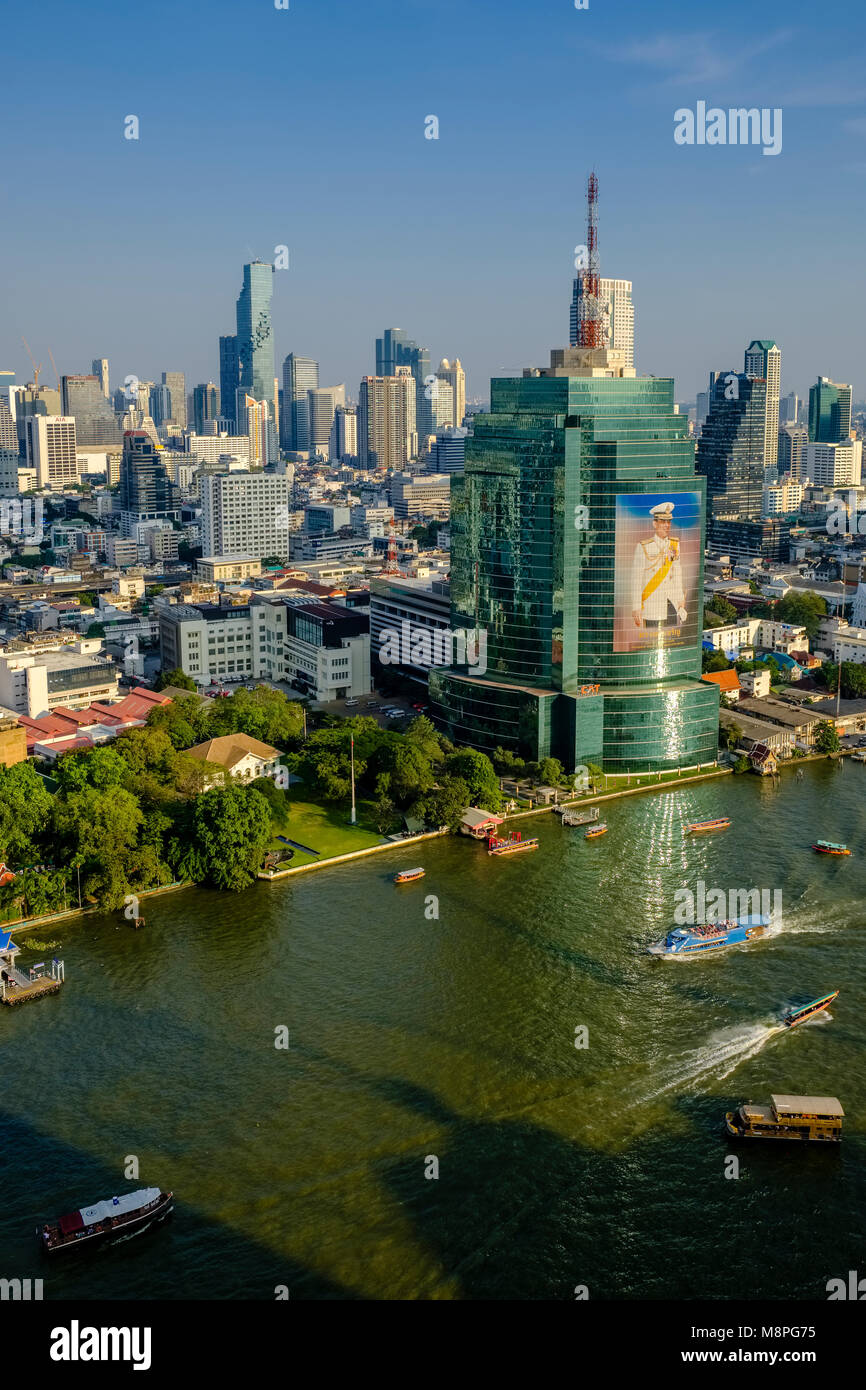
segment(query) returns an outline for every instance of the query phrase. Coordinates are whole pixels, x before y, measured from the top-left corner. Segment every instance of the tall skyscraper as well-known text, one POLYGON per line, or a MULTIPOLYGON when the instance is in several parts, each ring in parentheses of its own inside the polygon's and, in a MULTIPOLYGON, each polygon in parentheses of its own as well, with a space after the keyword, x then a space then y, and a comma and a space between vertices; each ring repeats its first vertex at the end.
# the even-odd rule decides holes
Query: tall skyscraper
POLYGON ((293 353, 285 358, 283 365, 283 410, 280 417, 281 439, 282 447, 288 451, 306 451, 310 448, 308 391, 319 388, 319 363, 293 353))
POLYGON ((745 350, 744 371, 747 376, 764 380, 766 387, 765 398, 764 459, 765 481, 775 481, 777 467, 781 361, 781 351, 773 340, 753 340, 745 350))
POLYGON ((165 385, 155 386, 151 388, 149 395, 149 413, 154 423, 158 427, 173 419, 173 398, 169 387, 165 385))
POLYGON ((554 755, 570 769, 593 763, 618 774, 695 765, 717 757, 718 696, 701 679, 704 481, 696 476, 686 417, 675 412, 673 380, 636 377, 620 350, 580 346, 552 351, 550 368, 529 370, 520 378, 492 380, 490 413, 473 415, 474 434, 465 440, 465 473, 451 476, 451 629, 478 634, 474 655, 458 656, 450 669, 430 672, 430 702, 435 719, 450 737, 491 752, 498 744, 532 760, 554 755))
POLYGON ((437 421, 437 429, 449 426, 456 428, 461 426, 465 414, 466 400, 465 373, 459 358, 455 358, 453 364, 447 359, 442 359, 436 374, 439 381, 447 386, 451 395, 449 419, 437 421))
POLYGON ((332 387, 316 388, 308 390, 309 442, 310 451, 328 456, 331 431, 337 406, 345 406, 345 384, 332 387))
POLYGON ((338 404, 335 411, 329 446, 329 458, 333 461, 358 461, 358 416, 356 408, 338 404))
POLYGON ((170 480, 160 455, 161 449, 145 429, 130 430, 124 434, 120 476, 120 504, 123 534, 128 537, 134 533, 134 527, 141 522, 151 520, 170 520, 179 514, 180 500, 177 490, 170 480))
POLYGON ((780 426, 778 441, 778 472, 780 481, 789 475, 793 481, 798 482, 805 480, 805 448, 808 441, 808 432, 805 426, 799 425, 794 421, 780 426))
POLYGON ((106 398, 110 398, 109 373, 109 366, 108 359, 104 358, 92 359, 92 374, 96 376, 100 382, 102 391, 106 398))
POLYGON ((64 487, 78 482, 76 451, 76 423, 73 418, 38 415, 31 415, 26 418, 26 458, 28 466, 36 470, 37 487, 60 490, 64 487))
POLYGON ((238 340, 236 335, 226 335, 219 338, 220 368, 220 390, 221 408, 223 416, 231 422, 232 426, 236 427, 236 395, 240 381, 240 373, 238 351, 238 340))
POLYGON ((799 397, 796 393, 792 392, 780 399, 780 411, 779 415, 780 427, 785 424, 795 425, 799 422, 800 416, 801 402, 799 397))
POLYGON ((409 366, 396 367, 394 376, 364 377, 361 382, 358 415, 359 461, 361 469, 373 471, 401 469, 417 453, 416 404, 415 383, 409 366))
POLYGON ((100 379, 94 375, 66 375, 61 378, 62 415, 75 417, 77 443, 79 447, 95 448, 117 446, 121 439, 121 430, 111 404, 104 395, 100 379))
POLYGON ((432 392, 428 397, 427 388, 433 384, 427 380, 432 376, 429 349, 421 347, 399 328, 387 328, 375 344, 376 368, 376 377, 394 377, 399 367, 408 367, 415 381, 416 399, 416 429, 420 441, 425 441, 435 430, 435 423, 432 392))
POLYGON ((809 399, 808 431, 810 442, 839 443, 849 439, 851 429, 852 385, 836 383, 825 377, 819 377, 818 382, 810 388, 809 399))
POLYGON ((164 372, 162 374, 162 385, 169 389, 171 401, 171 420, 185 429, 188 423, 185 377, 183 372, 164 372))
POLYGON ((14 403, 12 409, 15 419, 20 453, 23 458, 26 452, 25 422, 27 417, 33 415, 48 415, 57 417, 69 413, 63 410, 61 390, 31 383, 25 386, 12 387, 11 398, 14 403))
POLYGON ((272 400, 274 391, 274 348, 271 321, 271 305, 274 269, 273 264, 255 261, 243 266, 243 286, 237 301, 237 332, 240 387, 257 401, 272 400))
POLYGON ((766 415, 766 382, 762 377, 732 373, 718 373, 714 382, 710 410, 697 446, 696 463, 698 473, 707 479, 707 514, 712 539, 712 521, 719 516, 760 517, 763 499, 766 415))
MULTIPOLYGON (((624 352, 626 365, 634 367, 634 309, 632 297, 632 282, 628 280, 605 278, 599 278, 599 295, 605 346, 624 352)), ((573 290, 569 324, 569 341, 572 346, 577 344, 580 303, 584 288, 584 276, 580 272, 573 282, 573 290)))
POLYGON ((218 419, 220 412, 220 391, 212 382, 194 386, 192 395, 193 403, 194 428, 196 433, 200 434, 204 433, 204 426, 206 421, 218 419))

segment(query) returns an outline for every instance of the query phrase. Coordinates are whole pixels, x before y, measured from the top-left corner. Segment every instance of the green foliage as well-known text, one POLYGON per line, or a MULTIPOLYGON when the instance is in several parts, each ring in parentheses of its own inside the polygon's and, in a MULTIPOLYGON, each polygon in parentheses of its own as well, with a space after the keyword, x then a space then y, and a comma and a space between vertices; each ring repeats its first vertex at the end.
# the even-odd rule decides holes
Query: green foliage
POLYGON ((723 652, 719 651, 711 651, 702 651, 702 673, 711 673, 729 669, 731 664, 723 652))
POLYGON ((510 750, 503 749, 500 745, 496 747, 490 757, 498 776, 519 777, 525 773, 526 767, 525 761, 510 750))
POLYGON ((562 764, 558 759, 551 757, 547 757, 540 762, 539 767, 539 778, 543 784, 556 786, 561 782, 564 770, 562 764))
MULTIPOLYGON (((862 699, 866 694, 866 665, 852 662, 842 662, 840 690, 843 699, 862 699)), ((825 662, 814 675, 831 691, 835 693, 839 679, 839 668, 837 663, 825 662)))
POLYGON ((445 826, 454 832, 458 829, 463 813, 472 802, 468 785, 462 778, 455 776, 445 776, 438 784, 411 806, 410 815, 435 829, 445 826))
POLYGON ((836 753, 840 747, 840 740, 834 723, 829 720, 823 720, 814 726, 814 746, 816 751, 824 753, 836 753))
POLYGON ((173 686, 195 692, 197 688, 195 681, 179 668, 160 672, 155 683, 155 690, 161 690, 168 686, 173 686))
POLYGON ((751 767, 750 759, 744 755, 738 758, 733 767, 734 774, 742 774, 748 772, 751 767))
POLYGON ((501 807, 501 794, 493 765, 486 755, 475 749, 462 749, 446 757, 445 772, 448 777, 458 778, 465 782, 468 790, 471 805, 497 813, 501 807))
POLYGON ((816 637, 822 620, 828 613, 827 601, 815 593, 805 592, 788 592, 774 607, 773 616, 777 621, 804 626, 810 640, 816 637))
POLYGON ((7 863, 32 861, 40 858, 42 838, 48 827, 54 800, 30 762, 25 761, 8 768, 0 766, 0 858, 7 863))
POLYGON ((81 868, 83 892, 107 908, 121 907, 131 877, 135 877, 136 856, 133 852, 144 818, 137 797, 121 787, 113 786, 104 790, 89 786, 57 798, 54 805, 53 827, 65 861, 81 868))
POLYGON ((728 750, 733 751, 739 744, 743 736, 743 731, 738 725, 732 724, 727 729, 725 733, 725 742, 728 750))
POLYGON ((271 819, 268 804, 261 791, 234 784, 206 792, 196 800, 193 818, 194 834, 203 863, 205 879, 215 887, 232 891, 241 891, 253 882, 262 862, 271 834, 271 819))

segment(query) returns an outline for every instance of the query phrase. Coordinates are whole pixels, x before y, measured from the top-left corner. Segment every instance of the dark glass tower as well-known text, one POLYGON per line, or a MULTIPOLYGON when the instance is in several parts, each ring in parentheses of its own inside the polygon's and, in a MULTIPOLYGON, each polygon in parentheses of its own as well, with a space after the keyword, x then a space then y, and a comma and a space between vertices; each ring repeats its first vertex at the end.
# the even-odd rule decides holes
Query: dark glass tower
POLYGON ((401 329, 389 328, 375 341, 376 377, 395 376, 397 367, 406 366, 410 368, 415 383, 416 397, 416 425, 419 441, 434 433, 435 427, 432 399, 427 396, 425 383, 431 372, 429 348, 419 347, 415 341, 408 338, 401 329))
POLYGON ((283 361, 283 405, 280 416, 281 445, 288 451, 307 451, 310 447, 310 429, 308 391, 319 388, 319 365, 317 361, 291 353, 283 361))
POLYGON ((711 538, 713 519, 720 516, 761 517, 765 464, 766 381, 743 374, 719 372, 712 386, 709 411, 697 446, 697 471, 707 479, 708 530, 711 538))
POLYGON ((76 423, 76 438, 78 445, 93 448, 116 446, 121 442, 121 429, 111 403, 103 394, 101 380, 94 375, 66 375, 61 378, 62 414, 74 416, 76 423))
POLYGON ((474 416, 474 434, 466 440, 465 473, 452 478, 451 543, 452 627, 486 633, 486 670, 473 674, 468 665, 430 672, 432 713, 453 739, 489 751, 500 745, 533 760, 555 755, 569 768, 595 762, 612 772, 664 769, 713 761, 717 757, 718 690, 700 680, 705 482, 696 477, 686 418, 675 413, 672 380, 636 377, 619 350, 571 348, 552 352, 550 368, 491 382, 491 411, 474 416))
POLYGON ((236 434, 236 394, 239 384, 238 338, 234 335, 220 336, 219 343, 220 365, 220 396, 223 418, 228 419, 236 434))
POLYGON ((216 419, 220 413, 220 392, 214 384, 209 382, 196 385, 193 391, 193 404, 194 428, 195 432, 200 434, 204 432, 204 425, 206 421, 216 419))
POLYGON ((237 339, 240 374, 239 387, 257 401, 274 401, 274 349, 271 322, 271 305, 274 269, 273 265, 256 261, 244 266, 243 287, 237 301, 237 339))
POLYGON ((848 440, 851 428, 852 386, 845 384, 838 384, 822 376, 809 392, 808 438, 810 442, 840 443, 848 440))
POLYGON ((120 476, 120 501, 126 533, 136 521, 167 519, 178 514, 180 506, 178 491, 169 478, 160 456, 161 452, 145 430, 131 430, 124 434, 120 476))

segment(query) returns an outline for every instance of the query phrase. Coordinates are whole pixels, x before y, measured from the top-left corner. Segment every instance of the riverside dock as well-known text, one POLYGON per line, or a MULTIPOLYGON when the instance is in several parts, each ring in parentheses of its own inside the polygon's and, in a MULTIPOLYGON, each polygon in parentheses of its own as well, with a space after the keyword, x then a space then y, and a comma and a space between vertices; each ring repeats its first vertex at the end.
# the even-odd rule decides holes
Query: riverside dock
POLYGON ((26 974, 14 963, 20 949, 12 940, 12 930, 0 931, 0 1003, 11 1006, 59 992, 65 978, 64 963, 56 958, 51 959, 49 974, 37 973, 47 968, 43 961, 26 974))

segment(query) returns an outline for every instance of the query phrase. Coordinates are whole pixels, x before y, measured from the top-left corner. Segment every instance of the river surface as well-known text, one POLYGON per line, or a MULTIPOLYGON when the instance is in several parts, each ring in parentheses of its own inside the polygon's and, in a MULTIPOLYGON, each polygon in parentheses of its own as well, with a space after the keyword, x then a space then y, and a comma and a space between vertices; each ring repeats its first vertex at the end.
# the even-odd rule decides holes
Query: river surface
POLYGON ((44 1298, 272 1299, 281 1287, 294 1299, 573 1299, 579 1285, 593 1298, 826 1298, 826 1280, 866 1268, 866 835, 866 767, 847 763, 841 772, 822 762, 786 772, 775 786, 750 774, 604 804, 609 833, 593 843, 548 815, 519 823, 542 840, 539 852, 497 861, 464 837, 437 840, 234 895, 189 889, 146 901, 147 928, 135 934, 116 916, 58 925, 68 981, 58 996, 0 1013, 3 1080, 0 1101, 0 1277, 44 1277, 44 1298), (673 924, 676 889, 781 889, 781 929, 762 941, 700 961, 653 961, 641 949, 673 924), (33 1229, 61 1212, 143 1184, 173 1188, 177 1207, 169 1223, 111 1249, 38 1259, 33 1229), (847 1114, 842 1146, 731 1145, 722 1132, 725 1111, 747 1098, 763 1104, 773 1091, 839 1096, 847 1114), (831 1012, 789 1032, 774 1026, 783 1007, 840 988, 831 1012), (731 815, 730 830, 701 838, 683 836, 686 819, 731 815), (808 849, 815 836, 849 842, 855 856, 828 860, 808 849), (426 879, 397 888, 392 873, 422 862, 426 879), (725 1177, 728 1154, 739 1154, 739 1178, 725 1177), (130 1157, 139 1162, 138 1184, 123 1177, 130 1157), (288 1028, 288 1050, 274 1045, 288 1028))

